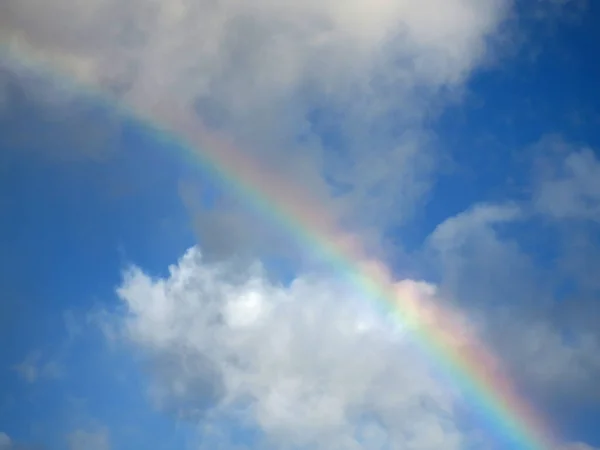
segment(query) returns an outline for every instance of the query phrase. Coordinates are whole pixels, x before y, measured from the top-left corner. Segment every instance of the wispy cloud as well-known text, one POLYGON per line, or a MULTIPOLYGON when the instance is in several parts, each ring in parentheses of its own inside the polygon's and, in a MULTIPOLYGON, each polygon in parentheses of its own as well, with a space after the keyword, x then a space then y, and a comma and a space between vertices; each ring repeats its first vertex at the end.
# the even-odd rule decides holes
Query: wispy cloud
POLYGON ((13 366, 13 369, 25 380, 29 383, 33 383, 41 379, 57 379, 62 377, 64 373, 64 369, 58 361, 52 360, 46 360, 44 361, 42 353, 38 351, 34 351, 29 353, 23 361, 13 366))
POLYGON ((80 430, 76 430, 70 433, 67 437, 68 446, 69 450, 109 450, 111 449, 108 430, 104 429, 101 429, 96 431, 80 430))

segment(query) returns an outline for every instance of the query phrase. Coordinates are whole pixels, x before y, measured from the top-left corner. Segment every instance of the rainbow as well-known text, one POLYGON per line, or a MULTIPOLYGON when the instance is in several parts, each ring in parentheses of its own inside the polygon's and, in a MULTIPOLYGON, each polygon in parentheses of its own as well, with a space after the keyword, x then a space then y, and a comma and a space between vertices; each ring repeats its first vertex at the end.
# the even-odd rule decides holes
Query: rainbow
MULTIPOLYGON (((82 93, 145 122, 166 139, 172 140, 177 136, 187 162, 217 177, 223 185, 284 229, 299 243, 310 248, 348 279, 350 283, 379 309, 409 331, 417 348, 449 377, 470 401, 482 418, 513 448, 537 450, 558 448, 553 434, 546 422, 518 393, 515 387, 503 372, 500 362, 461 322, 459 315, 448 307, 419 296, 403 296, 393 278, 384 265, 368 257, 356 236, 339 231, 331 214, 308 197, 303 195, 303 189, 278 176, 275 172, 268 172, 255 161, 222 136, 208 130, 183 107, 169 100, 153 104, 151 108, 128 108, 91 87, 77 87, 73 81, 73 89, 80 89, 82 93)), ((25 61, 20 54, 17 63, 48 71, 33 62, 25 61)), ((58 75, 55 79, 66 79, 65 75, 58 75)))

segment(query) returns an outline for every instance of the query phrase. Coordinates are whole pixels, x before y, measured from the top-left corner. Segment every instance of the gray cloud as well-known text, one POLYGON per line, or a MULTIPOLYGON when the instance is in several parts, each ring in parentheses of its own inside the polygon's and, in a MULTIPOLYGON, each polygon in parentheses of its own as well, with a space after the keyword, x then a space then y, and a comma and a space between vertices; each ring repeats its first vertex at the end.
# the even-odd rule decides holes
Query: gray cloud
MULTIPOLYGON (((448 97, 456 98, 472 71, 490 58, 489 43, 511 7, 509 0, 347 1, 336 0, 295 2, 188 0, 147 2, 139 0, 96 0, 86 3, 64 0, 50 3, 36 0, 9 0, 0 7, 0 38, 10 54, 43 62, 83 83, 110 91, 129 107, 200 146, 205 142, 188 123, 200 122, 227 135, 241 152, 249 153, 268 170, 274 170, 311 192, 317 202, 335 202, 338 215, 366 230, 378 229, 384 223, 405 221, 429 189, 437 163, 436 148, 423 120, 439 111, 448 97)), ((235 227, 235 234, 242 234, 251 219, 242 208, 232 207, 226 215, 194 213, 203 241, 214 241, 214 229, 235 227)), ((248 242, 264 240, 259 226, 250 227, 248 242)), ((58 82, 61 91, 70 91, 58 82)))
POLYGON ((63 86, 64 82, 43 73, 21 65, 12 64, 7 60, 0 57, 0 126, 11 131, 2 137, 8 148, 16 148, 47 160, 71 162, 92 160, 98 162, 106 161, 113 156, 121 135, 122 118, 117 111, 113 111, 93 100, 92 96, 72 92, 63 86), (35 128, 36 133, 31 133, 31 128, 35 128))
POLYGON ((578 146, 567 143, 559 136, 546 136, 534 147, 539 156, 537 160, 537 182, 535 186, 534 205, 538 211, 558 220, 581 220, 600 221, 600 162, 593 150, 585 146, 578 146))
POLYGON ((558 237, 555 241, 560 258, 556 262, 565 281, 571 284, 575 295, 589 299, 597 294, 600 284, 597 273, 600 262, 600 247, 598 243, 598 229, 600 221, 600 161, 595 150, 582 144, 568 142, 559 135, 547 135, 531 148, 535 164, 532 207, 552 228, 558 237))
POLYGON ((444 287, 449 290, 456 299, 471 309, 483 309, 505 304, 506 299, 524 299, 531 293, 534 269, 526 254, 520 251, 515 241, 499 239, 497 234, 498 229, 522 218, 523 213, 517 204, 482 204, 472 206, 469 210, 450 218, 439 224, 427 240, 426 249, 442 280, 444 287))
POLYGON ((6 433, 2 432, 0 432, 0 449, 5 450, 10 448, 12 442, 10 438, 6 433))
POLYGON ((597 229, 595 213, 596 179, 593 175, 597 162, 591 149, 580 149, 556 137, 547 137, 533 148, 534 174, 530 198, 519 204, 484 204, 476 205, 439 225, 427 240, 427 252, 441 277, 441 290, 471 312, 470 316, 479 322, 482 334, 511 367, 515 377, 532 395, 549 401, 572 405, 600 401, 600 393, 596 381, 600 375, 600 335, 597 326, 600 316, 596 305, 598 283, 595 275, 600 267, 600 257, 593 242, 597 229), (536 239, 545 234, 545 248, 557 256, 541 260, 533 248, 537 245, 524 230, 525 225, 536 229, 536 239), (565 285, 569 286, 566 294, 562 293, 565 285))
POLYGON ((563 447, 564 450, 597 450, 597 448, 584 443, 578 442, 576 443, 572 443, 568 444, 563 447))

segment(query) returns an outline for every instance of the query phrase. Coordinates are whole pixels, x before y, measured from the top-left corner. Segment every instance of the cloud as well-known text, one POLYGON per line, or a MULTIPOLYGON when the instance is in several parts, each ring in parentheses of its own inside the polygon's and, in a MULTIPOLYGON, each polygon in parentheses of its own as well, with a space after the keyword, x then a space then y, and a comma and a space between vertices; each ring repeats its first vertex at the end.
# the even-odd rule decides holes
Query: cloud
MULTIPOLYGON (((472 73, 489 59, 490 42, 507 15, 511 2, 500 0, 361 1, 357 0, 293 1, 182 0, 157 2, 104 0, 78 1, 7 0, 0 7, 0 39, 11 54, 46 62, 81 82, 108 91, 139 114, 160 123, 200 147, 206 144, 206 131, 226 137, 240 153, 250 153, 262 168, 308 191, 306 196, 361 228, 381 230, 391 222, 404 221, 428 192, 438 161, 435 136, 427 129, 427 121, 450 99, 455 99, 472 73)), ((279 448, 310 445, 320 448, 461 448, 469 438, 468 430, 461 429, 455 409, 457 398, 412 351, 403 333, 376 317, 358 296, 334 281, 315 276, 297 276, 288 286, 271 282, 258 265, 245 272, 226 264, 207 263, 194 247, 161 279, 153 279, 138 268, 131 268, 118 291, 128 313, 119 319, 128 341, 136 346, 151 377, 147 393, 155 407, 183 419, 206 424, 218 439, 228 440, 227 422, 259 429, 268 443, 279 448)), ((595 394, 600 365, 598 335, 588 326, 577 327, 555 319, 550 306, 553 293, 516 237, 507 237, 507 227, 529 218, 530 209, 553 220, 598 221, 600 196, 598 160, 590 150, 583 148, 542 158, 530 208, 509 203, 477 205, 439 225, 427 241, 428 255, 441 273, 441 291, 463 308, 471 309, 484 338, 505 358, 518 379, 531 388, 569 397, 575 391, 595 394)), ((206 212, 195 201, 188 201, 209 254, 224 258, 244 247, 276 245, 237 202, 221 198, 217 211, 206 212)), ((89 134, 89 122, 73 128, 73 117, 85 116, 69 88, 55 78, 38 83, 18 64, 3 60, 0 103, 11 106, 34 93, 69 128, 85 129, 81 148, 92 155, 91 143, 106 142, 89 134)), ((108 431, 75 431, 67 438, 71 448, 109 449, 108 431)), ((406 280, 398 284, 411 296, 436 297, 430 284, 406 280)), ((25 360, 18 369, 31 383, 40 377, 39 356, 25 360)))
POLYGON ((575 288, 574 294, 584 298, 591 298, 600 288, 600 281, 596 275, 600 262, 600 248, 598 244, 598 225, 600 221, 600 184, 597 179, 600 174, 600 161, 596 150, 586 145, 569 142, 559 135, 548 135, 543 137, 531 149, 535 167, 532 188, 532 207, 554 230, 556 234, 555 244, 560 257, 557 261, 562 275, 575 288))
POLYGON ((0 432, 0 449, 5 450, 10 449, 12 441, 11 440, 9 436, 5 433, 4 432, 0 432))
MULTIPOLYGON (((377 0, 241 1, 180 0, 151 2, 130 0, 125 4, 114 0, 74 1, 8 0, 0 9, 0 38, 13 55, 26 56, 53 65, 83 83, 111 91, 126 105, 200 147, 206 143, 193 124, 198 120, 210 131, 220 130, 244 153, 249 153, 268 171, 274 171, 304 187, 317 201, 335 201, 338 214, 357 227, 368 228, 406 221, 430 188, 438 162, 435 138, 427 128, 425 119, 436 113, 449 98, 455 99, 472 72, 493 57, 489 45, 510 10, 509 0, 377 0)), ((248 242, 264 240, 260 225, 252 226, 245 210, 232 205, 227 214, 203 214, 202 210, 192 210, 202 239, 212 242, 212 229, 235 227, 235 234, 249 234, 248 242)), ((59 91, 69 90, 58 80, 59 91)))
POLYGON ((42 447, 24 444, 14 441, 8 434, 4 432, 0 432, 0 450, 38 450, 42 449, 42 447))
POLYGON ((110 445, 109 432, 105 429, 101 429, 96 431, 76 430, 70 433, 67 437, 68 446, 69 450, 110 450, 111 446, 110 445))
POLYGON ((582 403, 597 404, 600 400, 600 393, 596 381, 600 373, 600 339, 595 329, 577 327, 568 320, 556 320, 551 314, 540 309, 537 319, 524 320, 519 318, 519 308, 515 308, 503 318, 487 321, 494 326, 495 346, 513 366, 513 370, 531 394, 542 398, 553 403, 562 402, 567 408, 582 403), (507 337, 506 330, 511 330, 507 337))
POLYGON ((63 376, 64 370, 58 361, 48 360, 42 361, 42 353, 38 351, 34 351, 29 353, 23 361, 12 368, 18 372, 21 377, 29 383, 34 383, 40 379, 57 379, 63 376))
POLYGON ((323 90, 335 93, 353 88, 353 83, 369 81, 378 64, 390 64, 390 57, 401 57, 411 63, 398 67, 392 76, 406 85, 423 84, 438 85, 459 81, 478 61, 485 50, 485 39, 501 19, 506 3, 494 0, 479 2, 464 0, 418 2, 379 0, 375 3, 333 0, 304 2, 257 0, 250 5, 242 1, 212 2, 200 0, 185 0, 151 3, 133 0, 124 5, 113 0, 97 0, 85 3, 63 0, 49 4, 33 0, 4 2, 1 26, 3 39, 11 47, 30 52, 55 63, 95 85, 125 85, 141 94, 178 94, 189 100, 208 95, 209 99, 221 96, 219 103, 236 110, 259 102, 267 105, 307 82, 314 82, 323 90))
MULTIPOLYGON (((239 265, 205 262, 198 248, 191 248, 169 271, 169 277, 155 279, 133 266, 126 274, 118 292, 126 310, 111 319, 127 342, 134 345, 149 376, 148 395, 154 407, 197 424, 206 448, 217 445, 235 449, 236 433, 259 429, 260 443, 268 448, 294 448, 301 445, 313 448, 396 448, 407 449, 460 448, 481 441, 477 430, 466 424, 460 412, 467 406, 458 392, 437 376, 410 344, 410 331, 380 315, 355 292, 336 279, 306 274, 285 285, 269 281, 259 264, 240 272, 239 265)), ((535 290, 527 272, 515 281, 508 271, 494 281, 510 284, 523 296, 495 303, 491 273, 483 270, 473 276, 482 277, 476 292, 488 292, 487 298, 476 298, 467 286, 459 285, 463 296, 455 300, 467 325, 501 357, 519 387, 538 404, 561 404, 565 408, 599 399, 595 381, 600 374, 600 341, 594 327, 581 327, 550 307, 552 298, 529 300, 528 295, 546 294, 543 289, 535 290)), ((493 231, 496 223, 520 216, 515 205, 479 205, 439 230, 437 243, 446 239, 461 242, 463 229, 475 236, 469 243, 470 252, 478 250, 477 240, 482 238, 484 248, 501 248, 504 239, 493 231)), ((443 282, 439 289, 428 283, 405 280, 397 283, 403 300, 443 302, 437 295, 453 295, 457 293, 443 282)), ((506 245, 497 262, 519 261, 518 246, 506 245)), ((486 267, 483 252, 471 254, 474 263, 486 267)), ((447 253, 447 265, 455 257, 447 253)))
MULTIPOLYGON (((421 358, 415 354, 402 329, 381 318, 355 293, 337 281, 307 275, 285 285, 269 282, 259 266, 232 273, 227 264, 205 263, 198 248, 191 248, 164 279, 153 279, 134 266, 126 275, 118 293, 127 311, 119 318, 125 338, 138 349, 151 377, 149 396, 155 406, 212 429, 221 444, 232 437, 226 424, 235 423, 235 429, 258 429, 265 442, 277 448, 293 448, 308 445, 312 448, 404 448, 409 449, 460 448, 470 437, 459 427, 455 409, 456 393, 435 377, 421 358)), ((434 291, 430 285, 407 280, 398 284, 404 298, 430 297, 434 291)))
POLYGON ((493 226, 499 224, 513 221, 521 215, 521 212, 517 205, 509 204, 505 205, 485 204, 477 204, 472 206, 469 210, 459 214, 446 220, 437 226, 429 238, 431 246, 439 250, 445 250, 456 249, 468 244, 468 239, 476 234, 482 239, 491 240, 490 232, 493 232, 493 226))
POLYGON ((584 443, 578 442, 576 443, 572 443, 568 444, 563 447, 564 450, 597 450, 596 448, 584 443))
POLYGON ((274 254, 285 254, 290 255, 293 246, 289 239, 285 239, 283 233, 266 220, 257 218, 257 214, 253 214, 238 201, 231 198, 220 198, 216 201, 216 205, 209 208, 205 206, 202 199, 204 191, 202 187, 195 183, 180 183, 180 195, 183 202, 192 217, 192 223, 200 238, 204 257, 209 260, 238 259, 244 259, 255 256, 259 250, 266 250, 274 254))
MULTIPOLYGON (((582 291, 576 291, 574 298, 561 301, 557 298, 557 289, 566 272, 562 263, 546 262, 543 268, 535 255, 527 251, 527 244, 531 250, 531 240, 525 242, 521 229, 535 218, 526 212, 536 203, 534 199, 531 204, 484 204, 476 205, 438 225, 427 241, 427 250, 432 263, 437 267, 441 278, 440 290, 468 311, 481 335, 508 366, 513 376, 526 392, 538 399, 572 405, 583 402, 599 402, 600 396, 596 381, 600 375, 600 337, 596 325, 598 316, 592 304, 582 291)), ((564 239, 550 230, 542 230, 554 241, 564 239)), ((573 281, 577 287, 585 273, 578 273, 573 281)))
POLYGON ((571 21, 571 22, 580 20, 588 8, 588 0, 545 0, 537 3, 532 8, 532 13, 535 18, 547 20, 549 19, 571 21))
POLYGON ((517 243, 500 239, 497 234, 498 230, 517 220, 521 220, 524 213, 517 204, 478 204, 461 213, 447 219, 437 226, 428 238, 425 249, 438 273, 445 289, 449 290, 462 305, 470 309, 480 309, 491 304, 504 304, 506 298, 514 299, 527 295, 529 290, 528 279, 533 269, 526 256, 515 247, 517 243), (510 283, 505 282, 510 279, 510 283))
POLYGON ((116 111, 110 111, 92 100, 92 96, 74 92, 43 72, 36 72, 22 65, 12 64, 0 54, 0 125, 11 133, 4 133, 2 141, 7 148, 18 149, 46 160, 69 162, 87 161, 104 162, 114 155, 121 134, 122 118, 116 111), (31 129, 35 129, 36 133, 31 134, 31 129))
POLYGON ((559 136, 547 136, 535 145, 536 152, 540 155, 537 160, 538 171, 534 197, 534 205, 540 212, 558 220, 588 220, 596 222, 600 222, 600 162, 595 152, 586 146, 577 146, 567 143, 559 136))

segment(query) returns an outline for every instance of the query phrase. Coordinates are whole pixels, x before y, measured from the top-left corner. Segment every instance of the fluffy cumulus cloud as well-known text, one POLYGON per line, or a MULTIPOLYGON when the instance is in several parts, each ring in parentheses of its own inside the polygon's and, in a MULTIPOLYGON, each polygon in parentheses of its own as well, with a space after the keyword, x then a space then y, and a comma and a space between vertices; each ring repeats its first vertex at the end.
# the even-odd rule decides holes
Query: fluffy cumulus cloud
MULTIPOLYGON (((411 331, 377 312, 366 299, 337 279, 303 275, 284 285, 269 281, 259 264, 244 271, 225 263, 206 263, 198 248, 191 248, 164 278, 153 278, 134 266, 126 273, 118 294, 126 309, 109 320, 116 320, 123 338, 137 350, 150 379, 146 394, 154 407, 199 426, 204 446, 234 448, 237 434, 249 432, 263 446, 279 448, 392 448, 407 449, 464 448, 469 445, 486 445, 472 423, 468 428, 461 414, 468 405, 446 378, 440 378, 411 342, 411 331)), ((548 308, 536 303, 525 303, 527 294, 513 302, 496 303, 489 297, 479 299, 461 285, 463 296, 451 310, 470 309, 469 315, 461 314, 465 328, 475 333, 501 356, 512 376, 532 399, 570 404, 572 400, 592 399, 598 393, 596 384, 600 371, 598 331, 556 319, 548 308)), ((483 244, 513 249, 495 256, 505 261, 520 260, 515 247, 504 245, 493 229, 494 222, 517 217, 515 206, 484 205, 464 215, 430 238, 439 245, 447 238, 462 243, 465 230, 480 237, 483 244)), ((406 280, 396 283, 402 301, 443 305, 450 312, 449 303, 437 296, 456 294, 443 279, 441 291, 429 283, 406 280)), ((511 274, 505 272, 497 282, 511 283, 511 274)), ((584 444, 569 444, 568 449, 587 449, 584 444)), ((519 289, 531 279, 516 280, 519 289)), ((476 237, 470 245, 477 248, 476 237)))
MULTIPOLYGON (((416 355, 402 329, 385 321, 358 295, 339 283, 316 277, 299 277, 286 286, 268 282, 258 265, 244 273, 233 272, 224 264, 206 264, 197 248, 192 248, 172 267, 167 278, 155 280, 137 268, 129 270, 118 292, 128 311, 120 318, 126 338, 140 349, 152 380, 148 393, 155 406, 221 433, 222 439, 231 438, 224 427, 233 421, 235 428, 259 430, 264 444, 280 448, 396 448, 411 449, 462 448, 470 437, 459 427, 456 411, 456 393, 434 376, 420 356, 416 355)), ((430 298, 436 290, 426 283, 403 281, 397 285, 407 299, 430 298)))

